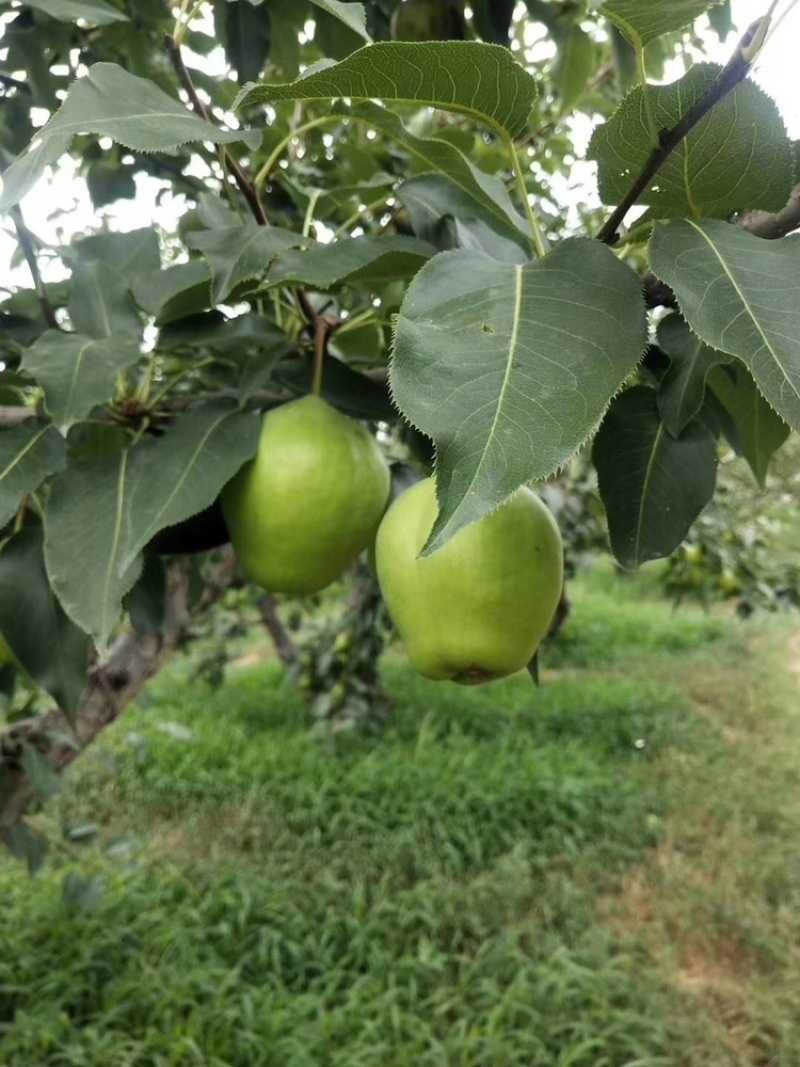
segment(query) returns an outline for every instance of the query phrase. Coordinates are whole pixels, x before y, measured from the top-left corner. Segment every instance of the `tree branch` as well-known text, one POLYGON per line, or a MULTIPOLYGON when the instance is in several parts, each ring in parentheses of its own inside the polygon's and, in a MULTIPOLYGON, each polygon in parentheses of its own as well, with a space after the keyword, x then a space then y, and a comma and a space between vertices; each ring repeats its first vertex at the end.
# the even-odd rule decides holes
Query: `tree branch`
POLYGON ((258 599, 257 607, 263 624, 270 636, 276 651, 282 663, 286 666, 290 666, 296 660, 296 650, 293 642, 288 632, 281 621, 277 613, 274 597, 270 593, 266 593, 258 599))
MULTIPOLYGON (((184 63, 179 45, 171 35, 165 35, 164 46, 178 79, 185 90, 196 114, 206 122, 212 125, 212 119, 197 93, 188 70, 184 63)), ((268 221, 259 199, 254 183, 249 179, 244 170, 227 150, 222 149, 222 156, 225 166, 233 176, 253 215, 259 225, 268 225, 268 221)))
POLYGON ((711 109, 740 83, 750 71, 751 63, 746 57, 746 50, 760 27, 762 20, 757 20, 746 31, 729 61, 721 71, 711 87, 682 117, 672 129, 662 130, 659 135, 659 146, 653 149, 642 170, 620 203, 597 234, 597 239, 608 244, 614 244, 618 238, 618 231, 627 213, 633 206, 677 146, 711 109))
POLYGON ((787 235, 800 227, 800 183, 792 191, 789 201, 784 209, 777 213, 755 210, 743 212, 736 218, 736 224, 748 232, 763 239, 778 239, 787 235))
MULTIPOLYGON (((117 719, 139 692, 144 684, 160 670, 170 653, 187 640, 193 620, 188 608, 190 572, 185 560, 181 560, 171 569, 168 579, 168 604, 164 636, 161 643, 128 630, 116 641, 105 663, 94 669, 73 725, 59 708, 54 708, 40 716, 13 724, 0 733, 0 839, 23 816, 33 798, 29 781, 19 762, 23 742, 32 745, 45 755, 54 770, 62 773, 106 727, 117 719)), ((197 611, 204 611, 213 605, 227 586, 235 567, 235 558, 231 548, 223 550, 220 560, 207 574, 197 611)))
MULTIPOLYGON (((14 224, 20 246, 30 271, 36 293, 38 297, 43 317, 49 328, 59 330, 61 329, 56 317, 54 309, 49 299, 45 285, 40 274, 32 235, 25 224, 20 205, 14 205, 8 212, 14 224)), ((0 150, 0 175, 6 170, 8 163, 4 153, 0 150)))

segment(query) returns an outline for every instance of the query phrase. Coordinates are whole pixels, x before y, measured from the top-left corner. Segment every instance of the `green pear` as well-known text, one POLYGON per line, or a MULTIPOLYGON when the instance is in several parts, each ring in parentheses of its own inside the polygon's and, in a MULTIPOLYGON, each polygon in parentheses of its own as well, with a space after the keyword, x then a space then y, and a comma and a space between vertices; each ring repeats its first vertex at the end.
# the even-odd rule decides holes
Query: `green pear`
POLYGON ((379 528, 375 548, 377 576, 389 614, 405 644, 413 667, 425 677, 474 685, 498 679, 522 669, 530 662, 549 626, 561 594, 563 575, 563 551, 558 526, 538 495, 522 487, 500 509, 460 530, 450 541, 429 556, 419 558, 438 513, 434 478, 419 482, 393 502, 379 528))
POLYGON ((225 519, 241 569, 250 580, 273 592, 307 595, 324 589, 373 541, 390 495, 390 470, 373 435, 358 422, 340 413, 319 397, 308 396, 268 412, 264 418, 257 453, 223 489, 222 502, 225 519))

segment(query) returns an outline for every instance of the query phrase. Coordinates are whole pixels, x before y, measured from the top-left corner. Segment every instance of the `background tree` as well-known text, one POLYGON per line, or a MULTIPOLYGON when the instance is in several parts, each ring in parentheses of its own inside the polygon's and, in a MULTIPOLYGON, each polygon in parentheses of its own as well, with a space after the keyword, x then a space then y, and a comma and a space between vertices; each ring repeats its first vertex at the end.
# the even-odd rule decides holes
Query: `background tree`
MULTIPOLYGON (((795 153, 775 104, 747 78, 771 24, 767 11, 734 47, 726 67, 697 61, 696 21, 707 14, 721 38, 730 32, 729 5, 701 0, 665 5, 655 0, 480 2, 273 0, 184 4, 172 13, 158 0, 36 0, 3 9, 0 139, 5 177, 1 199, 33 282, 0 302, 0 633, 8 647, 1 679, 7 691, 23 671, 48 697, 17 700, 0 737, 0 829, 14 852, 30 856, 39 846, 22 819, 25 809, 125 706, 231 585, 236 571, 218 505, 220 491, 256 449, 260 414, 312 390, 379 433, 392 459, 426 464, 435 450, 440 513, 425 551, 435 551, 464 526, 494 510, 523 483, 543 481, 591 446, 614 555, 625 568, 672 553, 714 494, 720 440, 745 456, 758 480, 800 416, 797 240, 783 238, 800 224, 795 153), (24 222, 47 169, 71 156, 97 209, 93 231, 48 248, 24 222), (106 207, 134 197, 147 174, 183 208, 176 236, 148 224, 148 206, 138 195, 136 229, 118 225, 106 207), (596 162, 600 198, 611 214, 576 201, 579 115, 595 127, 586 157, 596 162), (686 70, 676 83, 655 85, 676 57, 686 70)), ((264 618, 275 627, 271 602, 261 600, 264 618)))

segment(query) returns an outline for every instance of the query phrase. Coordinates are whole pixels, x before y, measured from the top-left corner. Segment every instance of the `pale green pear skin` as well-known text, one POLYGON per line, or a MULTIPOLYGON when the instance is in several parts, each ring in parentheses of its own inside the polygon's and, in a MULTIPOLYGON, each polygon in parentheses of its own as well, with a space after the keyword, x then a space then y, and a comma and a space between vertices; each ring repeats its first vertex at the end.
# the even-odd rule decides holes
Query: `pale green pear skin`
POLYGON ((360 423, 342 414, 318 396, 308 396, 282 405, 264 415, 257 453, 226 486, 222 494, 223 511, 240 568, 248 579, 272 592, 306 595, 323 590, 372 543, 390 496, 390 470, 373 435, 360 423))
POLYGON ((418 558, 438 514, 434 478, 425 479, 408 490, 392 503, 378 530, 375 552, 378 581, 390 616, 404 643, 413 667, 427 678, 475 685, 504 677, 527 667, 546 633, 561 596, 563 577, 563 548, 557 524, 537 494, 523 486, 500 509, 462 529, 442 547, 426 558, 418 558))

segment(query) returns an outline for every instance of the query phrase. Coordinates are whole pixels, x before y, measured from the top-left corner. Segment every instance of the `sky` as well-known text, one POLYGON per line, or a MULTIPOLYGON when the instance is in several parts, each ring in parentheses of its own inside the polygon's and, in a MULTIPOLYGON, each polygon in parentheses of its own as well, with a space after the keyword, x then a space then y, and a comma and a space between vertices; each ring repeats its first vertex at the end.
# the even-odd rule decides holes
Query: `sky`
MULTIPOLYGON (((789 13, 764 49, 752 76, 777 102, 791 137, 800 140, 800 72, 798 68, 798 44, 800 40, 800 2, 793 4, 793 0, 780 0, 776 14, 789 9, 789 13)), ((64 225, 63 216, 57 223, 47 217, 55 208, 75 204, 70 217, 77 233, 91 228, 94 214, 84 183, 74 178, 75 168, 71 161, 66 161, 51 179, 43 179, 22 204, 27 224, 34 233, 47 243, 56 243, 65 235, 57 228, 64 225)), ((181 207, 167 196, 159 206, 155 199, 162 186, 153 179, 143 176, 137 179, 139 194, 135 202, 121 201, 112 208, 117 228, 126 230, 141 226, 143 217, 169 229, 173 228, 181 207)), ((11 258, 16 248, 9 219, 0 221, 0 288, 11 284, 29 286, 30 280, 24 266, 11 270, 11 258)), ((770 0, 732 0, 733 17, 739 35, 756 19, 764 15, 770 0)), ((707 33, 707 58, 724 63, 731 53, 735 40, 731 34, 725 44, 720 44, 715 35, 707 33)), ((63 268, 59 263, 45 264, 42 271, 47 280, 65 276, 63 268)))

